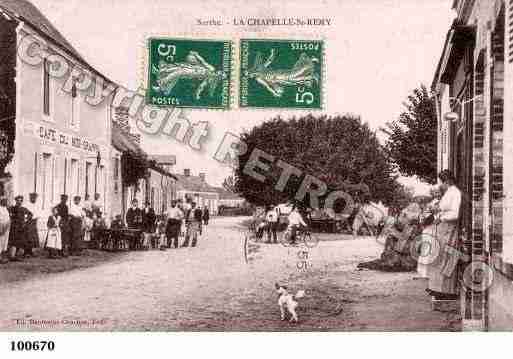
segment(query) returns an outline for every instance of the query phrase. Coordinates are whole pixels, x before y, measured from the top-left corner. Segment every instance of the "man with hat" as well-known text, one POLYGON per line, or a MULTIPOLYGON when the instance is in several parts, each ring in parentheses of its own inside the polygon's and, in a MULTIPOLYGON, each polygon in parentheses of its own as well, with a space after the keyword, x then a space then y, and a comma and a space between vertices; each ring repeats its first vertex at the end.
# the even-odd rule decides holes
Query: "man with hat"
POLYGON ((38 248, 40 245, 39 233, 38 228, 38 221, 40 217, 40 210, 37 202, 38 194, 34 192, 29 194, 29 203, 27 203, 26 208, 30 211, 32 215, 31 219, 27 222, 27 238, 25 250, 25 256, 33 256, 33 248, 38 248))
POLYGON ((27 222, 31 219, 32 215, 23 205, 23 196, 18 194, 15 198, 15 205, 10 207, 9 210, 11 218, 11 226, 9 234, 9 252, 10 260, 17 261, 23 256, 27 241, 26 228, 27 222))
POLYGON ((70 226, 71 234, 71 254, 77 256, 81 255, 82 248, 83 230, 83 220, 85 216, 81 204, 80 206, 81 198, 79 195, 73 197, 73 202, 69 209, 70 226))
POLYGON ((144 242, 145 246, 149 246, 151 248, 152 239, 156 229, 156 222, 157 218, 154 210, 149 201, 146 201, 142 216, 142 227, 144 235, 144 242))
POLYGON ((173 200, 171 204, 171 208, 167 214, 168 219, 166 229, 167 243, 167 247, 171 249, 171 244, 174 244, 174 248, 178 248, 179 235, 181 230, 181 226, 184 215, 181 209, 177 205, 177 201, 173 200))
POLYGON ((60 198, 60 203, 56 206, 58 215, 61 219, 59 225, 61 230, 62 250, 62 254, 64 257, 68 256, 71 242, 71 230, 69 220, 69 209, 67 204, 68 198, 67 194, 62 194, 60 198))

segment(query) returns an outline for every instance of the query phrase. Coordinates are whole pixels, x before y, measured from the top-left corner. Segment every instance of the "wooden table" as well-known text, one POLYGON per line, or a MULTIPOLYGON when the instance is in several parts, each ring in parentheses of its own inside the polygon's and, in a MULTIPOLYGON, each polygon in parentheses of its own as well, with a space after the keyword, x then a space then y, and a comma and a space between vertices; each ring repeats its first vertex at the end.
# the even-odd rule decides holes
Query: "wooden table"
POLYGON ((117 251, 118 250, 137 250, 142 248, 143 230, 138 229, 125 228, 127 229, 104 229, 98 230, 98 235, 101 239, 100 241, 101 245, 101 249, 117 251))

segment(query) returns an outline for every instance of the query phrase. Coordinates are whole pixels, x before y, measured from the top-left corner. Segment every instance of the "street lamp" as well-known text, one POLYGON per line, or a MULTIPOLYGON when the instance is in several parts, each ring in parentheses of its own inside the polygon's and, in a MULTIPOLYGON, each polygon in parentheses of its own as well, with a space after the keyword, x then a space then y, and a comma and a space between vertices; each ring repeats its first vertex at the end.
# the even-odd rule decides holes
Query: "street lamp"
MULTIPOLYGON (((464 110, 464 106, 468 103, 472 102, 476 99, 482 97, 482 95, 477 95, 470 99, 462 101, 460 99, 453 97, 449 98, 451 109, 455 104, 459 104, 463 106, 463 110, 464 110)), ((443 120, 449 122, 456 122, 460 120, 460 114, 454 111, 449 111, 443 115, 443 120)))

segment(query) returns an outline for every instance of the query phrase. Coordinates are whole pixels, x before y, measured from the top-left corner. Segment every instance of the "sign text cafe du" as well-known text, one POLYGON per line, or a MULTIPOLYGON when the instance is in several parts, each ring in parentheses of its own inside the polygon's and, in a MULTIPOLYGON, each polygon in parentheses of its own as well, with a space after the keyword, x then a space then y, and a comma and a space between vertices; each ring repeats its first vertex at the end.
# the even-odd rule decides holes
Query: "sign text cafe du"
POLYGON ((78 149, 93 153, 98 153, 100 150, 100 146, 83 138, 64 133, 58 130, 51 128, 38 124, 34 124, 35 133, 33 134, 41 139, 51 143, 58 144, 64 146, 72 147, 78 149))

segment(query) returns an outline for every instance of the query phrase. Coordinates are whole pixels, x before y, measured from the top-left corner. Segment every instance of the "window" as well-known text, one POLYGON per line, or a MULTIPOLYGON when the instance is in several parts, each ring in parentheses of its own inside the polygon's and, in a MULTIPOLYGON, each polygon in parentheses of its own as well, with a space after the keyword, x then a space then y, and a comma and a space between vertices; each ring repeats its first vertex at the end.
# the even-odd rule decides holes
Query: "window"
POLYGON ((114 164, 113 173, 114 180, 118 180, 119 178, 119 162, 120 162, 119 158, 115 158, 114 160, 114 164))
POLYGON ((53 191, 54 187, 54 177, 53 175, 54 171, 52 158, 51 154, 47 154, 43 154, 42 175, 42 208, 46 209, 51 207, 54 200, 54 195, 53 191))
POLYGON ((78 160, 76 159, 71 159, 70 164, 70 188, 69 188, 71 196, 78 195, 79 193, 79 171, 78 160))
POLYGON ((103 164, 97 168, 97 187, 95 191, 95 193, 99 193, 101 196, 101 200, 103 200, 105 189, 104 173, 105 173, 103 164))
POLYGON ((86 162, 85 184, 85 194, 87 195, 92 193, 91 188, 90 188, 92 184, 91 182, 92 172, 92 165, 90 162, 86 162))
POLYGON ((46 58, 43 63, 44 64, 43 69, 43 114, 46 116, 50 116, 50 78, 48 70, 50 63, 49 63, 46 58))

